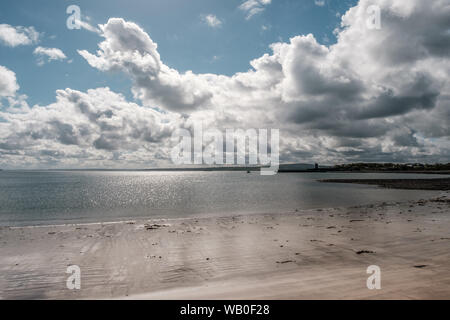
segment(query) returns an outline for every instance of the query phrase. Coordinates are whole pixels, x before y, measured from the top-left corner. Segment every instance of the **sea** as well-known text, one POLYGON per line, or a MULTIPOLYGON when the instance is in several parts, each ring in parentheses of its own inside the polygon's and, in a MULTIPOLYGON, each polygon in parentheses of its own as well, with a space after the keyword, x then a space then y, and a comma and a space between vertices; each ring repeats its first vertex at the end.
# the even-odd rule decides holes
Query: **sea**
POLYGON ((365 185, 325 183, 317 181, 321 179, 348 178, 353 179, 438 178, 447 176, 421 174, 369 173, 279 173, 273 176, 262 176, 258 172, 234 171, 0 171, 0 226, 27 226, 117 221, 133 219, 167 219, 247 214, 292 212, 316 208, 344 207, 384 202, 416 200, 440 194, 440 191, 397 190, 365 185))

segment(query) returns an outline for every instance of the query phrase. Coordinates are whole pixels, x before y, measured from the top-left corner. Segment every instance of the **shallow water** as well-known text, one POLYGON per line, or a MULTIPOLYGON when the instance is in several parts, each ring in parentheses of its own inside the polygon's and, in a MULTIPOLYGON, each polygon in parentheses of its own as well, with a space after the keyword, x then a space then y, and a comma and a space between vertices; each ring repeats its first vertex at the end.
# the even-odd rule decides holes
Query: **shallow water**
POLYGON ((123 219, 147 217, 156 218, 175 218, 208 215, 225 215, 241 213, 258 213, 285 212, 304 209, 359 205, 383 201, 398 201, 418 199, 439 194, 435 191, 405 190, 382 189, 375 186, 348 184, 318 183, 316 179, 349 178, 405 178, 439 178, 441 175, 376 173, 280 173, 274 176, 262 176, 255 172, 248 174, 244 172, 159 172, 137 171, 1 171, 0 176, 0 225, 30 225, 110 221, 123 219))

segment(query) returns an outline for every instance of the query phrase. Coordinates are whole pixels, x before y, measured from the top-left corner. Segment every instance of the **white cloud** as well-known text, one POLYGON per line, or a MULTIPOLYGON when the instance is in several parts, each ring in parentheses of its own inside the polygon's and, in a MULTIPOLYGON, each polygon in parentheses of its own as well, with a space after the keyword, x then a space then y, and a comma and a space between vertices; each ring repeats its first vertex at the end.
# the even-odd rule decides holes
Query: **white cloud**
POLYGON ((89 23, 90 22, 80 20, 76 20, 76 22, 81 28, 94 33, 100 34, 102 32, 96 27, 95 27, 89 23))
POLYGON ((92 66, 104 71, 111 70, 121 70, 128 73, 133 79, 136 84, 133 89, 133 94, 147 105, 161 107, 173 110, 186 110, 202 106, 207 103, 212 94, 207 87, 206 79, 200 79, 190 71, 181 74, 176 70, 170 68, 161 62, 156 43, 135 23, 127 22, 122 19, 112 18, 104 25, 99 25, 106 40, 99 44, 100 50, 94 55, 84 50, 78 51, 88 62, 92 66))
POLYGON ((322 7, 325 5, 325 0, 314 0, 315 5, 322 7))
POLYGON ((35 48, 33 52, 34 55, 38 56, 38 64, 42 66, 45 62, 46 58, 48 62, 52 61, 61 60, 59 61, 64 60, 67 58, 63 51, 57 48, 47 48, 39 46, 40 47, 35 48))
POLYGON ((16 75, 14 72, 5 67, 0 65, 0 110, 2 109, 6 112, 10 113, 25 112, 29 111, 29 107, 27 103, 27 95, 19 95, 17 92, 20 87, 17 82, 16 75))
POLYGON ((56 102, 47 106, 36 106, 21 113, 0 112, 0 116, 7 122, 0 122, 0 162, 2 166, 14 164, 14 159, 20 158, 21 162, 18 166, 28 165, 32 167, 39 163, 57 161, 59 166, 76 166, 85 167, 91 165, 97 167, 101 162, 106 166, 147 166, 152 165, 155 158, 164 158, 168 159, 170 150, 168 145, 172 131, 183 123, 183 119, 177 115, 168 113, 164 114, 126 101, 122 95, 113 92, 108 88, 100 88, 83 92, 69 89, 57 91, 56 102))
POLYGON ((14 47, 21 45, 29 45, 37 43, 40 35, 33 27, 13 26, 6 24, 0 24, 0 42, 7 46, 14 47))
POLYGON ((17 83, 16 76, 14 72, 10 70, 5 67, 0 65, 0 98, 3 97, 10 97, 15 96, 16 92, 19 88, 19 86, 17 83))
MULTIPOLYGON (((273 53, 265 55, 251 62, 253 69, 230 77, 210 74, 180 73, 162 63, 155 43, 136 25, 120 19, 112 19, 102 27, 104 39, 96 56, 85 51, 79 52, 91 65, 102 70, 123 70, 134 79, 133 92, 145 105, 156 106, 176 112, 190 113, 191 119, 205 119, 216 126, 233 125, 247 127, 260 127, 277 126, 285 129, 285 136, 310 146, 310 154, 318 154, 319 150, 328 150, 321 158, 344 156, 349 158, 366 156, 381 160, 390 142, 395 145, 388 150, 399 150, 394 156, 403 158, 426 154, 426 146, 414 144, 416 130, 405 120, 413 115, 436 114, 435 123, 426 130, 435 134, 450 134, 447 121, 439 120, 437 114, 443 116, 445 103, 440 96, 449 90, 449 53, 445 49, 450 42, 443 39, 444 31, 450 27, 444 17, 448 14, 442 5, 428 6, 417 0, 414 6, 402 6, 387 0, 378 0, 384 16, 382 30, 372 30, 365 27, 368 18, 366 8, 374 2, 363 0, 343 17, 342 29, 338 31, 338 43, 328 47, 319 44, 313 35, 292 37, 288 43, 276 43, 271 46, 273 53), (331 147, 341 150, 353 150, 340 153, 331 152, 331 147), (312 137, 321 137, 323 144, 317 144, 312 137), (399 135, 405 138, 393 141, 391 137, 399 135), (410 141, 411 145, 399 145, 400 141, 410 141), (421 21, 413 15, 420 11, 421 21), (441 22, 428 25, 427 21, 441 22)), ((424 125, 414 124, 424 132, 424 125)))
POLYGON ((321 45, 313 35, 300 35, 271 45, 271 52, 251 61, 251 69, 231 76, 186 72, 182 73, 166 65, 157 50, 157 45, 144 30, 134 23, 114 17, 100 27, 104 39, 95 54, 84 50, 78 51, 91 66, 103 71, 124 71, 133 81, 132 92, 143 106, 125 101, 124 97, 104 88, 81 92, 69 89, 58 91, 56 103, 47 106, 36 106, 14 114, 0 113, 4 121, 0 123, 0 161, 10 163, 17 159, 29 164, 61 162, 66 166, 95 166, 130 163, 136 165, 150 159, 168 159, 169 144, 167 138, 178 127, 191 128, 192 124, 202 121, 205 128, 279 128, 281 135, 281 161, 316 161, 321 163, 347 161, 447 161, 450 156, 450 55, 449 22, 450 10, 446 0, 436 0, 432 4, 419 0, 404 2, 389 0, 362 0, 342 17, 342 27, 337 32, 337 43, 330 46, 321 45), (382 13, 382 30, 367 29, 367 7, 374 4, 379 5, 382 13))
POLYGON ((269 5, 271 2, 271 0, 248 0, 244 2, 238 7, 238 8, 246 13, 246 18, 247 20, 253 17, 253 16, 262 12, 265 10, 265 6, 269 5))
POLYGON ((202 20, 208 25, 211 27, 216 28, 221 26, 223 22, 218 18, 216 16, 212 14, 207 14, 209 15, 202 16, 202 20))

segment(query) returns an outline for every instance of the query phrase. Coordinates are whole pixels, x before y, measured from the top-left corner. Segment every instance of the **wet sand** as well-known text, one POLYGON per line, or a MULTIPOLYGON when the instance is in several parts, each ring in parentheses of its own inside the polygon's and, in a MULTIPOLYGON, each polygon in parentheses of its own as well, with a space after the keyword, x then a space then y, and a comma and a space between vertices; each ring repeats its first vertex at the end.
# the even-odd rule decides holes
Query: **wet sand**
POLYGON ((386 203, 348 208, 321 209, 283 213, 214 218, 144 221, 35 227, 0 227, 0 298, 5 299, 104 299, 108 298, 161 299, 432 299, 450 299, 450 193, 443 193, 446 197, 403 203, 386 203), (66 289, 66 267, 77 264, 81 269, 81 290, 66 289), (370 290, 366 288, 367 268, 370 264, 381 267, 381 290, 370 290))

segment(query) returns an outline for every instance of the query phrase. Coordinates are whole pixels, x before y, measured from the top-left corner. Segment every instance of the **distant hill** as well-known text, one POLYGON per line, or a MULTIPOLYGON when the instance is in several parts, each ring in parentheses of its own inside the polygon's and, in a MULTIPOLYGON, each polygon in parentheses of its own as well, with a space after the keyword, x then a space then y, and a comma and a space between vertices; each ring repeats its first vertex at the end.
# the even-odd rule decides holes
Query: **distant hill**
POLYGON ((440 173, 450 173, 450 163, 445 164, 439 163, 433 164, 411 163, 349 163, 347 164, 342 164, 334 166, 333 171, 360 172, 396 172, 431 173, 435 172, 440 173))
POLYGON ((293 163, 295 164, 280 164, 279 169, 280 172, 287 171, 304 171, 311 170, 315 168, 315 165, 313 164, 297 163, 293 163))

